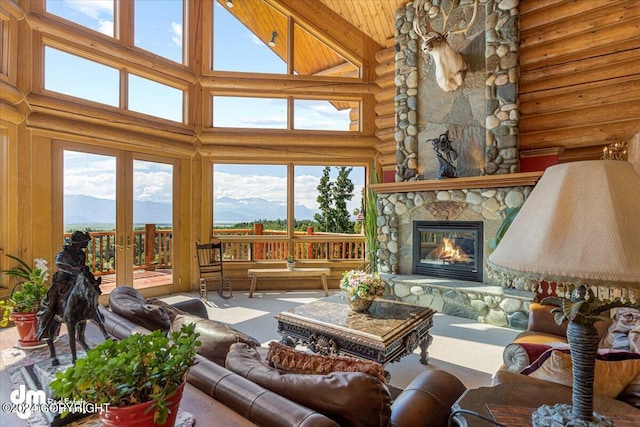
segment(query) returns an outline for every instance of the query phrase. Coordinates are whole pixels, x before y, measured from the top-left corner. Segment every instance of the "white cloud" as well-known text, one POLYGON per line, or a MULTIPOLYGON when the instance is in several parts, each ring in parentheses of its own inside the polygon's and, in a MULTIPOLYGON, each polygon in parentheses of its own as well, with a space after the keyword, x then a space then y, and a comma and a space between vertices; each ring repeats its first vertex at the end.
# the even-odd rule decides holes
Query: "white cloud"
POLYGON ((101 14, 106 14, 112 17, 113 15, 113 8, 114 4, 113 0, 64 0, 64 5, 85 15, 93 19, 98 20, 101 14))
POLYGON ((264 46, 264 42, 260 39, 254 34, 252 33, 248 33, 247 35, 251 42, 252 43, 258 45, 264 46))
POLYGON ((108 36, 113 37, 114 35, 114 25, 113 21, 105 20, 99 20, 98 30, 99 32, 108 36))
POLYGON ((266 175, 247 175, 233 174, 221 172, 214 172, 214 198, 227 197, 236 199, 247 198, 262 198, 271 201, 286 201, 286 178, 266 175))
MULTIPOLYGON (((228 197, 236 199, 249 198, 261 198, 269 201, 286 202, 286 178, 263 175, 254 175, 250 176, 220 172, 214 172, 214 198, 228 197)), ((316 199, 318 194, 317 187, 321 178, 313 175, 298 175, 295 179, 295 202, 313 210, 317 210, 317 203, 316 199)), ((348 202, 348 211, 351 212, 355 209, 360 208, 360 197, 363 185, 354 185, 354 198, 348 202)))
POLYGON ((142 172, 137 168, 134 177, 135 184, 134 193, 134 199, 142 201, 163 202, 172 202, 172 182, 173 178, 172 173, 165 171, 158 171, 142 172))
POLYGON ((103 199, 115 200, 116 197, 115 190, 116 177, 114 172, 100 172, 86 173, 81 170, 77 170, 69 171, 65 170, 64 183, 64 190, 66 195, 85 195, 103 199))
POLYGON ((182 48, 183 26, 179 23, 172 22, 171 24, 173 36, 172 35, 172 40, 175 45, 182 48))

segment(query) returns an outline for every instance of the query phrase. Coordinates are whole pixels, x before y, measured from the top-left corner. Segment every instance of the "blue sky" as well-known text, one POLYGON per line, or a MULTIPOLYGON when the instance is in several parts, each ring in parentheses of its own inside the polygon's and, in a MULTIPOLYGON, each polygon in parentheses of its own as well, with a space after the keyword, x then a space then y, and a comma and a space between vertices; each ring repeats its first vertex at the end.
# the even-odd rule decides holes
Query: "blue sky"
MULTIPOLYGON (((261 41, 234 18, 218 3, 214 9, 216 33, 233 37, 218 35, 214 59, 217 69, 280 73, 286 72, 286 64, 261 41)), ((100 66, 95 69, 85 61, 74 59, 48 48, 48 72, 45 87, 112 105, 117 105, 118 70, 100 66), (95 85, 97 78, 102 84, 95 85)), ((135 45, 180 63, 182 53, 182 2, 177 0, 136 0, 135 45)), ((286 166, 277 167, 253 165, 218 165, 215 169, 215 197, 249 198, 259 197, 272 201, 284 201, 286 197, 286 166)), ((81 194, 110 199, 115 199, 115 161, 111 157, 81 155, 69 151, 65 157, 65 194, 81 194)), ((243 127, 286 128, 286 105, 282 106, 282 100, 266 99, 253 102, 235 98, 218 98, 215 103, 219 105, 215 118, 217 125, 243 127)), ((47 0, 47 11, 113 37, 113 0, 47 0)), ((171 168, 146 162, 136 162, 135 200, 170 201, 171 187, 171 168)), ((338 111, 325 101, 296 102, 296 127, 335 130, 344 130, 349 121, 348 110, 338 111)), ((174 114, 176 102, 163 102, 152 82, 133 77, 130 81, 130 109, 160 116, 174 114), (155 97, 134 95, 148 92, 157 93, 155 97)), ((312 209, 316 208, 317 187, 323 166, 313 167, 296 167, 296 201, 312 209)), ((354 200, 349 205, 350 211, 360 206, 360 194, 364 181, 363 168, 356 168, 350 176, 356 187, 354 200)), ((171 97, 172 93, 162 94, 171 97)))

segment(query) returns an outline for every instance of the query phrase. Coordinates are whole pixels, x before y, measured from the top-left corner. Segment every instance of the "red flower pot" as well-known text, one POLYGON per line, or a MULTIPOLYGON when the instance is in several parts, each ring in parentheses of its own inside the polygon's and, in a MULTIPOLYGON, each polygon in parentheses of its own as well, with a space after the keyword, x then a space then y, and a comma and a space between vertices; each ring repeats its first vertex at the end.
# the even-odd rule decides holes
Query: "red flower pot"
POLYGON ((38 321, 35 313, 21 313, 13 312, 11 316, 16 326, 19 337, 19 345, 24 348, 35 347, 43 344, 43 342, 37 339, 36 336, 38 321))
POLYGON ((153 420, 155 411, 152 409, 146 412, 152 404, 151 402, 143 403, 135 405, 120 407, 109 407, 107 411, 100 412, 100 418, 103 427, 141 427, 152 426, 173 427, 175 423, 184 387, 186 382, 183 382, 176 390, 174 394, 167 399, 171 401, 168 407, 170 412, 168 416, 165 424, 156 424, 153 420))

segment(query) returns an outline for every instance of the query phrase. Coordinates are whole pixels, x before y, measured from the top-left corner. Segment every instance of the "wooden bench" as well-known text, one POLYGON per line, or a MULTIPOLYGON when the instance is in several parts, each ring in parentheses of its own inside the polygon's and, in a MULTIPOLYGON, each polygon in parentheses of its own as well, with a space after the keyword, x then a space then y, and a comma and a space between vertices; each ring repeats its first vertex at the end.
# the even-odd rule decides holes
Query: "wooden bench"
POLYGON ((326 277, 330 272, 330 268, 296 268, 292 270, 285 268, 279 268, 275 269, 247 269, 248 276, 252 278, 249 295, 251 299, 256 287, 258 277, 273 278, 297 278, 302 277, 306 278, 313 277, 319 277, 321 280, 325 295, 328 296, 328 289, 326 277))

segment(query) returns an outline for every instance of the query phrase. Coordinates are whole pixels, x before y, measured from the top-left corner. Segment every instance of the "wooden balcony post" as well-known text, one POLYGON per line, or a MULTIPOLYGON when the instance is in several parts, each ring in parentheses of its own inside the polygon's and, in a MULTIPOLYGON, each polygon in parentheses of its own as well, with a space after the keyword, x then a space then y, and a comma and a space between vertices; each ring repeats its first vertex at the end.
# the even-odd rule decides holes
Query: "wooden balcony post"
MULTIPOLYGON (((311 243, 307 243, 307 259, 314 259, 313 248, 313 244, 311 243)), ((308 226, 306 231, 307 235, 313 235, 314 233, 314 229, 312 226, 308 226)))
POLYGON ((145 268, 148 270, 152 270, 156 266, 152 266, 153 263, 155 263, 155 242, 156 224, 145 224, 145 268))
MULTIPOLYGON (((253 246, 253 260, 260 259, 264 259, 264 243, 255 243, 253 246)), ((254 235, 264 235, 264 224, 260 223, 254 223, 253 231, 254 235)))

